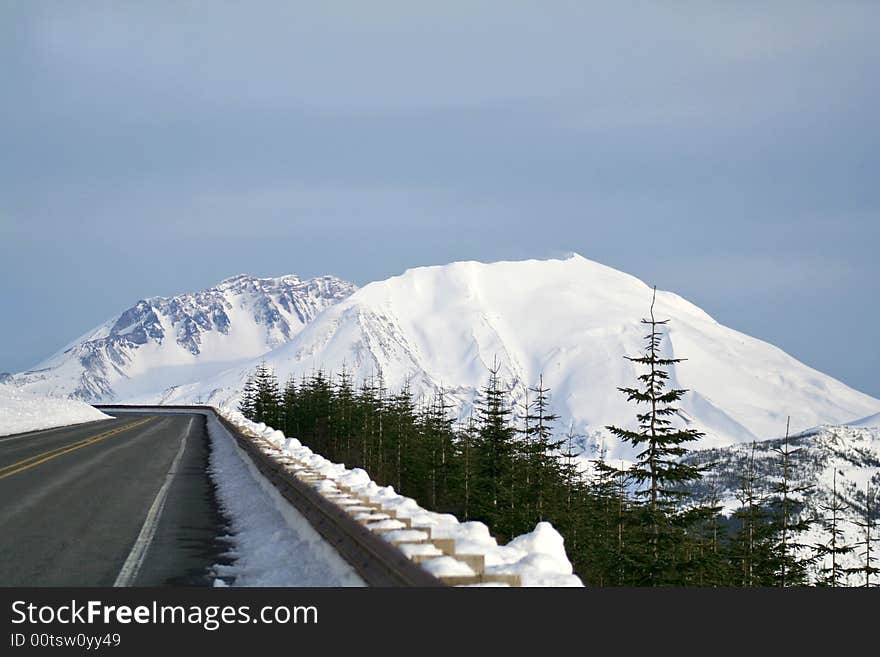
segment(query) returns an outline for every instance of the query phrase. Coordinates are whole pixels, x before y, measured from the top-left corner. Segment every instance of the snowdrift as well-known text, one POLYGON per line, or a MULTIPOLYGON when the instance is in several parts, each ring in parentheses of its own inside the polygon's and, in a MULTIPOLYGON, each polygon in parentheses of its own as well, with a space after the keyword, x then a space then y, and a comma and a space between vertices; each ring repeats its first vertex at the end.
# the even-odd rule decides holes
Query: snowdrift
POLYGON ((70 399, 43 396, 23 391, 12 385, 0 383, 0 436, 40 430, 98 420, 112 418, 83 402, 70 399))

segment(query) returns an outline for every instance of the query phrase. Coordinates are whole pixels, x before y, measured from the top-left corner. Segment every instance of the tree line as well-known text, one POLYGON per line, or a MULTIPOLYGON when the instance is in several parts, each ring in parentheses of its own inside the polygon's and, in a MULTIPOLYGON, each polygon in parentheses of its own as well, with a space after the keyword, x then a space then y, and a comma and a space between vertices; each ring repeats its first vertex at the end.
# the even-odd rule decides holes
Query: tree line
POLYGON ((787 439, 781 449, 770 495, 763 492, 753 456, 744 472, 733 516, 723 515, 711 465, 688 462, 689 445, 703 436, 698 430, 675 428, 676 404, 687 391, 668 388, 669 368, 681 361, 661 356, 662 321, 654 319, 653 301, 643 353, 628 358, 643 370, 633 387, 619 389, 636 408, 637 429, 608 426, 608 432, 636 448, 635 462, 629 467, 616 467, 599 458, 585 469, 575 447, 574 429, 560 435, 550 393, 541 376, 516 406, 495 362, 466 419, 457 418, 446 392, 437 390, 430 399, 417 399, 407 385, 391 393, 379 376, 355 384, 345 368, 335 376, 319 370, 281 385, 270 368, 262 363, 245 383, 239 410, 250 419, 278 428, 332 461, 365 469, 379 485, 389 485, 428 509, 486 523, 500 543, 533 529, 538 521, 549 520, 562 535, 575 571, 588 586, 762 586, 845 585, 847 574, 860 572, 866 585, 877 584, 879 570, 876 566, 870 488, 863 516, 863 541, 847 546, 841 527, 842 506, 836 490, 823 518, 805 519, 799 499, 802 491, 791 482, 792 454, 787 439), (826 545, 804 546, 797 537, 814 522, 821 522, 831 539, 826 545), (840 558, 856 550, 862 566, 844 569, 840 558), (696 494, 693 484, 703 479, 707 493, 696 494))

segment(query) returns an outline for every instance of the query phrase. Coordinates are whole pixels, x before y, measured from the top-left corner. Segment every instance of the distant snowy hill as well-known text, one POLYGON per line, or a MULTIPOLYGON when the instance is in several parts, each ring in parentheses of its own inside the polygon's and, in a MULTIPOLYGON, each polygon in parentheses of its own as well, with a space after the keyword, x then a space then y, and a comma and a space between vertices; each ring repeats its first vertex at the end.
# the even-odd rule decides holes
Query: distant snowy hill
POLYGON ((858 420, 852 422, 846 423, 850 426, 857 427, 880 427, 880 413, 877 413, 870 416, 862 418, 858 420))
MULTIPOLYGON (((397 390, 408 380, 416 393, 427 395, 442 385, 467 413, 475 392, 487 381, 487 368, 497 357, 505 378, 517 397, 543 373, 564 429, 572 421, 587 455, 602 451, 609 458, 629 458, 632 452, 609 439, 602 428, 609 423, 631 425, 635 413, 617 387, 632 384, 639 371, 622 356, 640 353, 646 328, 638 322, 649 313, 651 287, 634 277, 576 255, 560 260, 483 263, 467 262, 413 269, 399 276, 365 286, 340 303, 328 307, 291 340, 259 358, 162 394, 165 401, 234 403, 246 376, 264 357, 282 380, 318 369, 339 372, 344 365, 358 379, 381 375, 388 390, 397 390)), ((880 402, 802 364, 778 348, 719 324, 702 310, 673 293, 657 291, 656 316, 671 319, 662 347, 666 356, 688 358, 674 369, 671 384, 691 390, 682 401, 680 422, 708 432, 702 448, 777 436, 790 414, 795 431, 823 424, 840 424, 878 412, 880 402)))
MULTIPOLYGON (((856 523, 865 521, 866 503, 866 485, 870 486, 872 497, 870 501, 871 516, 874 523, 873 540, 877 540, 875 523, 880 523, 880 428, 876 426, 819 426, 793 436, 789 439, 791 488, 805 488, 804 494, 793 496, 805 504, 800 516, 809 519, 824 519, 830 517, 827 509, 833 500, 835 472, 838 498, 843 504, 841 524, 845 536, 844 545, 853 545, 864 539, 863 530, 856 523)), ((700 451, 687 457, 690 462, 714 464, 713 471, 718 476, 703 480, 695 489, 706 495, 711 481, 716 484, 720 500, 728 513, 738 507, 736 496, 752 454, 751 443, 700 451)), ((783 439, 776 438, 754 443, 754 472, 760 473, 756 498, 771 496, 773 484, 779 480, 781 469, 781 456, 773 449, 783 449, 783 439)), ((816 522, 812 529, 798 537, 798 542, 808 545, 826 544, 831 536, 816 522)), ((860 547, 842 558, 846 567, 859 567, 860 547)), ((853 574, 848 584, 856 586, 864 582, 862 577, 853 574)))
POLYGON ((183 383, 197 381, 240 363, 248 361, 290 340, 321 311, 349 296, 356 287, 331 275, 306 281, 294 275, 277 278, 258 278, 240 275, 197 293, 145 299, 75 341, 31 370, 14 376, 10 379, 21 389, 54 396, 67 396, 88 401, 160 401, 164 393, 183 383))

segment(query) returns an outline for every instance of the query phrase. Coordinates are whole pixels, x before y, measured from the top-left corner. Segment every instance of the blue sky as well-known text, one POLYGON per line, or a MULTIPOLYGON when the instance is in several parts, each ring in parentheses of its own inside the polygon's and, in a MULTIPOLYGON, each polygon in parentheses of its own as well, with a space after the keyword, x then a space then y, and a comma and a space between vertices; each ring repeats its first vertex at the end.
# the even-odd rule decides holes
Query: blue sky
POLYGON ((225 2, 0 2, 0 371, 23 370, 142 297, 200 289, 241 271, 261 275, 332 273, 361 284, 399 273, 407 267, 466 259, 493 260, 559 256, 572 250, 683 295, 726 324, 776 344, 805 362, 879 398, 877 246, 880 233, 880 85, 877 80, 879 4, 866 2, 690 3, 544 2, 363 3, 225 2))

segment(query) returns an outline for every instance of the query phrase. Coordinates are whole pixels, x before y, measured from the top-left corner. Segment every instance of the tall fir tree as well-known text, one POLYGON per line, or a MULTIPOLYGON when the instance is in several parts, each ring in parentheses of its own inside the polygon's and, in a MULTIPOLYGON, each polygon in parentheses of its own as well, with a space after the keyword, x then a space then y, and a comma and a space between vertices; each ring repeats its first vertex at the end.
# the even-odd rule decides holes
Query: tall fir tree
POLYGON ((800 453, 802 448, 792 449, 790 441, 790 416, 786 423, 786 432, 781 446, 772 448, 779 460, 779 478, 772 488, 776 498, 777 510, 772 519, 772 525, 776 533, 775 558, 776 566, 775 570, 776 584, 781 587, 802 586, 808 582, 808 567, 810 559, 799 555, 808 547, 797 538, 809 529, 812 524, 810 520, 800 514, 801 501, 800 497, 810 490, 811 486, 799 485, 792 482, 793 461, 800 453))
POLYGON ((862 530, 862 536, 853 546, 860 561, 859 565, 847 569, 848 573, 861 575, 864 579, 863 587, 871 587, 875 585, 874 581, 880 573, 880 567, 876 567, 879 558, 875 555, 877 538, 874 532, 877 523, 874 518, 876 514, 878 493, 869 483, 866 483, 864 505, 860 508, 855 508, 861 517, 853 522, 862 530))
POLYGON ((560 417, 550 409, 550 389, 544 386, 543 374, 541 374, 537 385, 530 389, 534 396, 530 411, 527 415, 528 424, 526 429, 527 439, 526 459, 531 477, 525 492, 530 498, 534 499, 536 520, 540 521, 545 519, 547 512, 546 506, 551 484, 559 475, 559 460, 555 453, 565 444, 565 440, 553 440, 553 425, 560 417))
POLYGON ((412 444, 415 433, 415 408, 408 380, 398 393, 392 396, 389 401, 387 440, 389 455, 387 462, 391 464, 389 480, 399 492, 412 490, 413 483, 412 444))
POLYGON ((255 420, 255 400, 256 396, 255 381, 255 375, 252 373, 247 376, 244 384, 238 409, 245 417, 253 421, 255 420))
POLYGON ((846 506, 839 494, 837 483, 837 471, 835 467, 833 475, 833 483, 831 499, 818 505, 819 509, 826 514, 821 519, 820 524, 828 535, 828 540, 815 546, 817 558, 820 562, 818 572, 817 584, 821 586, 835 587, 844 586, 847 570, 843 563, 843 557, 853 551, 853 546, 847 544, 842 522, 846 506))
POLYGON ((264 362, 257 367, 254 378, 254 394, 253 398, 254 420, 275 427, 280 426, 279 418, 280 412, 280 400, 279 385, 273 370, 264 362))
POLYGON ((333 415, 333 431, 338 449, 345 461, 350 461, 353 450, 352 442, 354 437, 353 414, 353 408, 354 392, 350 375, 344 362, 342 368, 337 378, 334 391, 334 401, 335 411, 333 415))
POLYGON ((681 461, 688 450, 686 444, 698 440, 703 434, 695 428, 684 429, 673 426, 671 419, 679 410, 674 406, 688 390, 683 389, 666 389, 670 373, 665 369, 686 360, 681 358, 664 358, 661 353, 662 334, 660 330, 669 320, 656 320, 654 314, 656 286, 650 308, 650 319, 640 320, 651 329, 645 337, 645 350, 641 356, 624 358, 648 370, 637 377, 642 387, 619 388, 629 401, 646 406, 646 411, 637 414, 638 430, 615 426, 605 427, 615 436, 640 450, 628 474, 637 487, 636 495, 641 504, 642 521, 646 527, 648 547, 644 575, 648 585, 662 585, 670 582, 670 577, 675 577, 674 568, 675 552, 680 541, 680 533, 672 521, 679 504, 686 495, 685 486, 701 478, 701 468, 681 461))
POLYGON ((472 506, 475 518, 482 520, 502 536, 510 537, 512 528, 510 509, 516 502, 509 497, 512 489, 515 463, 515 429, 511 421, 512 410, 509 405, 508 392, 500 380, 500 366, 496 360, 489 372, 489 380, 482 390, 477 405, 477 417, 478 429, 473 451, 476 463, 474 482, 475 495, 472 506))
POLYGON ((771 521, 770 503, 772 496, 767 489, 766 479, 758 469, 756 458, 756 444, 753 440, 749 448, 748 456, 741 472, 740 486, 736 496, 740 505, 733 515, 739 523, 738 531, 731 537, 728 547, 731 558, 738 566, 738 585, 742 587, 763 587, 773 585, 777 564, 774 558, 774 533, 771 521))
POLYGON ((281 416, 283 420, 281 424, 281 429, 289 436, 296 436, 300 434, 300 430, 297 411, 298 405, 298 392, 295 378, 291 377, 286 382, 282 394, 281 407, 281 416))

